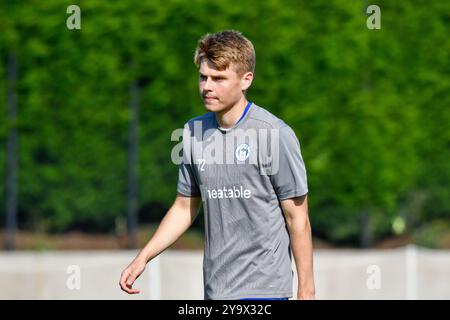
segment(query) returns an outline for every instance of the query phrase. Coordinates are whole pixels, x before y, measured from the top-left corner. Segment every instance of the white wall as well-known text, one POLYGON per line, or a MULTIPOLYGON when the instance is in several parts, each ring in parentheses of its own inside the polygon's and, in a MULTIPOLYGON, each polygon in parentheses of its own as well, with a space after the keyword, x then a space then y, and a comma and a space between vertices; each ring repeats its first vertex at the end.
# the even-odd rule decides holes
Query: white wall
MULTIPOLYGON (((141 289, 141 294, 130 296, 121 291, 118 284, 121 271, 136 255, 137 251, 120 251, 56 252, 45 253, 21 252, 10 253, 6 252, 0 253, 0 299, 203 299, 202 274, 202 252, 178 251, 167 251, 155 260, 149 263, 145 272, 136 282, 135 287, 141 289)), ((450 251, 427 250, 410 247, 392 250, 316 250, 314 259, 317 299, 450 299, 450 251)))

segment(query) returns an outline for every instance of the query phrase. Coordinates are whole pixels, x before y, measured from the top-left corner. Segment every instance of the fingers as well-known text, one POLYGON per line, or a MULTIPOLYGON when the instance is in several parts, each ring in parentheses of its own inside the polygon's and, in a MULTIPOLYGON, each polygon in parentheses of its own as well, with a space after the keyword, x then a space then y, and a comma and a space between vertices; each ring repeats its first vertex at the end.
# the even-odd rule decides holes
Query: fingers
POLYGON ((134 282, 136 279, 136 277, 132 275, 130 271, 126 270, 122 273, 122 275, 120 281, 120 285, 121 289, 129 294, 136 294, 140 293, 140 290, 136 289, 133 289, 132 286, 134 282))
POLYGON ((136 278, 132 275, 129 275, 127 281, 126 280, 126 285, 130 287, 132 286, 136 278))
POLYGON ((128 293, 132 294, 136 294, 141 292, 137 289, 133 289, 132 286, 134 282, 136 279, 136 277, 132 275, 130 275, 127 280, 126 282, 126 286, 128 289, 129 290, 128 293))
POLYGON ((126 284, 126 283, 129 273, 126 269, 124 272, 122 272, 121 278, 119 283, 120 285, 120 287, 123 291, 128 292, 128 290, 126 284))

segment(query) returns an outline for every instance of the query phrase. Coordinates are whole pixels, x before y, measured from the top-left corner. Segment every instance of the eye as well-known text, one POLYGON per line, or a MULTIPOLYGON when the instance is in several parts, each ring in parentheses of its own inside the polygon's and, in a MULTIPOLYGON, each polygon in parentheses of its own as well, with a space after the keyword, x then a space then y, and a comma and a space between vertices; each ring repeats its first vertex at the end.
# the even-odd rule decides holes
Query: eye
POLYGON ((199 78, 200 81, 206 81, 206 79, 207 77, 203 75, 200 75, 199 78))

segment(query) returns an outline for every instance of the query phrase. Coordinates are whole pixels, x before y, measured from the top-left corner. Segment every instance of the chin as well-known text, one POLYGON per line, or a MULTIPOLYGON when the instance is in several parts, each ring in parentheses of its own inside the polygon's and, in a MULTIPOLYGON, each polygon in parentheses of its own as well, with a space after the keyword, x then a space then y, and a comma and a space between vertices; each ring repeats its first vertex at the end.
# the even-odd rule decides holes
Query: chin
POLYGON ((224 109, 222 105, 221 104, 209 103, 204 102, 205 109, 208 111, 213 112, 218 112, 224 109))

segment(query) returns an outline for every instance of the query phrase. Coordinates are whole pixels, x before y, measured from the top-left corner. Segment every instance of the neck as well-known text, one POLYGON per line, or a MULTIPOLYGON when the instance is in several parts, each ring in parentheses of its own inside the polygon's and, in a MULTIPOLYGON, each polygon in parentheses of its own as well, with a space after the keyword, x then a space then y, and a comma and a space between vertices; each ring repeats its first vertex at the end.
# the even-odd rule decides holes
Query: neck
POLYGON ((216 112, 216 118, 218 123, 221 128, 227 129, 233 127, 242 115, 248 102, 244 95, 236 104, 225 110, 218 112, 216 112))

